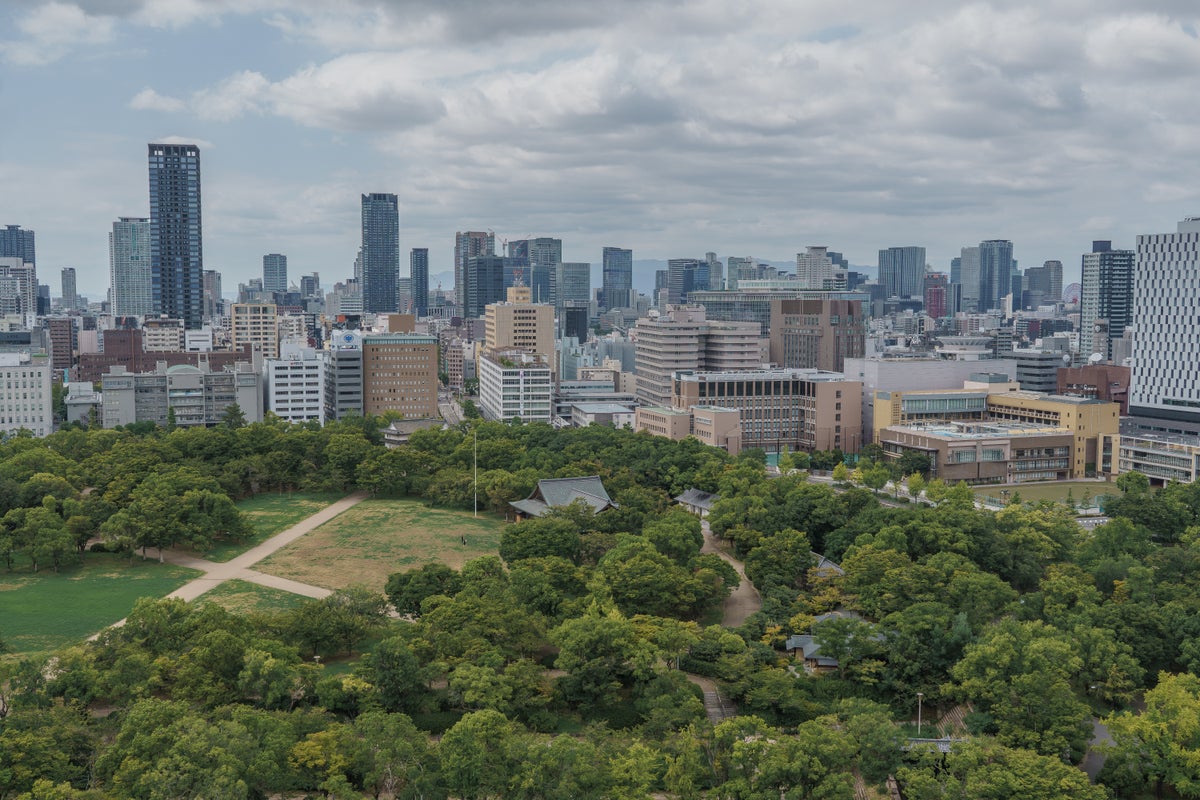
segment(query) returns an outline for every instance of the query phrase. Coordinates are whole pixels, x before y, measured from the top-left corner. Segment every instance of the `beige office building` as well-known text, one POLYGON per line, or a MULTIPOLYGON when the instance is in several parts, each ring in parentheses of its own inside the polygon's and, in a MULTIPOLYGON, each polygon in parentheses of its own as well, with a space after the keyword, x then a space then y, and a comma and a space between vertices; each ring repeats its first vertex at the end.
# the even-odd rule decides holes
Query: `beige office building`
POLYGON ((279 339, 277 307, 273 304, 243 303, 236 303, 231 306, 230 320, 233 349, 237 350, 246 344, 251 344, 256 350, 260 351, 264 359, 277 359, 279 355, 279 339))
POLYGON ((762 343, 759 324, 751 322, 723 322, 706 319, 704 307, 696 305, 670 305, 661 316, 640 319, 634 330, 638 398, 649 405, 671 405, 672 379, 675 372, 682 370, 733 371, 755 369, 762 367, 762 343))
POLYGON ((777 366, 792 368, 809 368, 841 372, 844 368, 846 358, 862 358, 865 352, 866 321, 863 302, 855 300, 833 299, 776 299, 771 304, 770 360, 777 366))
POLYGON ((406 418, 426 418, 438 416, 438 349, 436 336, 388 333, 362 336, 363 390, 363 410, 365 416, 380 415, 387 411, 398 412, 406 418))
POLYGON ((484 347, 480 356, 514 350, 524 351, 538 356, 549 364, 554 364, 554 306, 547 304, 536 304, 531 301, 531 289, 527 286, 515 286, 507 289, 507 302, 490 304, 485 307, 484 323, 485 331, 484 347))

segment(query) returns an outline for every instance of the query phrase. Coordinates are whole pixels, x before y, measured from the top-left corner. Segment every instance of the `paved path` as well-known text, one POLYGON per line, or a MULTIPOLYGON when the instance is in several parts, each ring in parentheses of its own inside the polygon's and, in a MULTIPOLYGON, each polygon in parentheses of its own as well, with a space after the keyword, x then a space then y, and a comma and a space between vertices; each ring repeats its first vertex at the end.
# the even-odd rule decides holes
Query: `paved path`
POLYGON ((716 682, 709 678, 691 673, 684 673, 689 681, 701 688, 703 695, 703 705, 708 718, 714 725, 737 715, 736 707, 721 695, 716 682))
POLYGON ((722 624, 727 627, 737 627, 742 625, 749 616, 761 609, 762 604, 760 595, 745 575, 743 564, 719 548, 707 520, 702 519, 701 524, 704 541, 701 553, 715 553, 732 566, 741 579, 739 584, 725 601, 723 607, 722 624))
MULTIPOLYGON (((227 562, 221 563, 209 561, 184 552, 167 550, 157 554, 163 562, 203 571, 204 575, 189 582, 166 596, 191 602, 227 580, 238 579, 320 600, 333 592, 327 589, 262 573, 249 568, 357 504, 369 496, 364 492, 356 492, 339 500, 227 562)), ((125 623, 123 618, 112 626, 117 628, 125 623)))

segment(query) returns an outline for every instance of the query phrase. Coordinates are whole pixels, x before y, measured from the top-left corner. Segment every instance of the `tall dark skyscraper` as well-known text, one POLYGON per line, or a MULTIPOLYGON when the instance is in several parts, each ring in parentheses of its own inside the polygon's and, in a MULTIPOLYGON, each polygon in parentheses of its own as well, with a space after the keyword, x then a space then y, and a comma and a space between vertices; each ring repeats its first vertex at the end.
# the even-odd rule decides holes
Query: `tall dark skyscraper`
POLYGON ((23 229, 20 225, 7 225, 0 229, 0 257, 11 258, 21 258, 24 263, 36 265, 35 250, 35 231, 23 229))
POLYGON ((633 304, 632 274, 633 270, 632 250, 614 247, 604 247, 602 253, 602 288, 601 305, 603 309, 620 308, 630 308, 633 304))
POLYGON ((701 263, 696 259, 669 259, 667 273, 668 303, 677 304, 686 302, 689 292, 707 288, 707 271, 705 268, 702 282, 698 277, 698 273, 701 269, 701 263))
POLYGON ((156 313, 182 319, 187 329, 201 328, 203 319, 203 270, 200 154, 197 146, 188 144, 152 144, 148 145, 149 171, 151 275, 153 307, 156 313))
POLYGON ((274 253, 263 256, 263 289, 268 292, 286 292, 288 288, 287 265, 287 255, 274 253))
POLYGON ((454 269, 456 300, 461 310, 467 291, 467 284, 466 271, 467 259, 477 256, 495 256, 495 234, 490 231, 468 231, 466 232, 456 232, 455 239, 454 262, 454 269))
POLYGON ((462 315, 468 318, 482 317, 488 304, 505 301, 505 287, 513 285, 505 278, 512 275, 515 270, 523 268, 515 265, 516 259, 492 255, 481 255, 468 258, 465 267, 465 290, 459 301, 462 315))
POLYGON ((72 267, 64 267, 61 271, 62 307, 64 311, 76 310, 78 307, 77 280, 76 269, 72 267))
POLYGON ((398 200, 396 194, 382 193, 362 194, 362 295, 364 312, 379 313, 397 312, 398 308, 399 250, 399 229, 398 200))
POLYGON ((525 282, 531 289, 532 298, 534 303, 557 303, 557 281, 558 265, 562 263, 562 240, 548 237, 540 237, 534 239, 509 241, 507 255, 518 261, 525 260, 528 265, 525 276, 525 282))
POLYGON ((413 313, 419 317, 427 315, 428 305, 429 279, 428 248, 412 248, 410 254, 410 269, 411 293, 413 300, 413 313))
POLYGON ((879 282, 886 287, 888 297, 910 298, 923 296, 926 259, 926 250, 922 247, 891 247, 878 252, 879 282))

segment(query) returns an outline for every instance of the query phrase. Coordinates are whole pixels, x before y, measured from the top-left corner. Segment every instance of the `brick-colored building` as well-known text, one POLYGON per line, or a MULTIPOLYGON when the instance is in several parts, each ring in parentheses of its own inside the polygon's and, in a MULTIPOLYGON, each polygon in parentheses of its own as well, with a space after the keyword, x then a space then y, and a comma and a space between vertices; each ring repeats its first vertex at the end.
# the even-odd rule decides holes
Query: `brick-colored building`
POLYGON ((1120 404, 1121 416, 1128 416, 1128 397, 1131 367, 1112 364, 1090 364, 1085 366, 1058 368, 1056 394, 1083 397, 1120 404))
POLYGON ((778 367, 816 369, 838 372, 843 370, 846 358, 862 358, 865 353, 866 322, 863 302, 849 300, 819 299, 773 300, 771 311, 770 360, 778 367))
POLYGON ((379 415, 389 411, 397 412, 408 418, 438 417, 438 349, 436 336, 390 333, 362 336, 363 388, 363 412, 365 416, 379 415))
POLYGON ((136 374, 154 371, 160 362, 170 366, 185 365, 198 366, 202 363, 207 364, 213 371, 220 372, 239 362, 253 363, 255 359, 251 346, 247 345, 235 351, 189 352, 180 350, 172 351, 147 352, 142 348, 143 334, 142 330, 111 329, 102 332, 103 353, 80 353, 77 365, 72 372, 72 380, 96 383, 114 367, 123 367, 127 373, 136 374))
POLYGON ((949 483, 964 481, 971 484, 995 484, 1063 480, 1073 477, 1071 463, 1075 435, 1071 429, 1063 427, 987 422, 958 422, 952 423, 886 427, 879 432, 879 443, 888 457, 898 459, 905 451, 914 451, 930 456, 930 478, 940 478, 949 483))

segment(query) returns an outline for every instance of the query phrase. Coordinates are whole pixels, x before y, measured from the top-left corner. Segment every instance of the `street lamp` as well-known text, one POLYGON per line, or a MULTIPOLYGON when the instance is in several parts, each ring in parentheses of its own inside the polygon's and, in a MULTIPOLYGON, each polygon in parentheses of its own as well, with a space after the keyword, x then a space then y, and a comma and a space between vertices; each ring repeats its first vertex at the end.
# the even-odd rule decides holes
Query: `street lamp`
POLYGON ((474 497, 474 517, 478 518, 478 461, 477 438, 477 427, 473 427, 473 434, 474 446, 473 450, 474 456, 474 477, 473 481, 474 497))
POLYGON ((917 692, 918 704, 918 738, 921 738, 922 720, 922 708, 923 692, 917 692))

